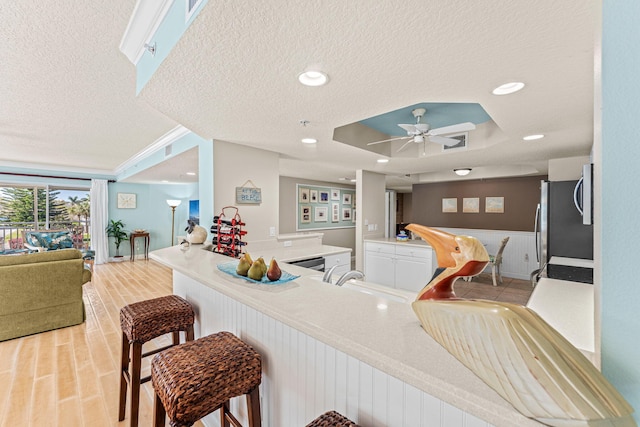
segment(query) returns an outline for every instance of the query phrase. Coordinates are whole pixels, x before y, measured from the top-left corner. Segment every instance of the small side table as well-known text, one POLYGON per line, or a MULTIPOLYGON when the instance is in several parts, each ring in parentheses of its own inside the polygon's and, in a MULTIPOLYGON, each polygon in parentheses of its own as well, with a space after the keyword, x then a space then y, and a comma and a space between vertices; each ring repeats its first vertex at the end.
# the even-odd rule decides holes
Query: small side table
POLYGON ((130 235, 130 245, 131 255, 130 260, 134 262, 135 256, 135 252, 134 250, 135 246, 134 242, 136 238, 140 237, 144 239, 144 247, 145 259, 149 260, 148 259, 148 250, 150 242, 150 237, 148 232, 141 233, 133 232, 130 235))

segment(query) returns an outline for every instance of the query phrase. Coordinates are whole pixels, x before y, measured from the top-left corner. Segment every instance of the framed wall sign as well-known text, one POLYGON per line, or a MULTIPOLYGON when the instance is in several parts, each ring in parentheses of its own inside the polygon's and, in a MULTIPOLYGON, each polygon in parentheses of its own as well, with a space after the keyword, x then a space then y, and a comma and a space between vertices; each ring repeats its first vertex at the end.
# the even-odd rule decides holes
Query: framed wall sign
POLYGON ((136 209, 136 193, 117 193, 117 208, 124 209, 136 209))
POLYGON ((236 187, 236 202, 240 204, 261 204, 261 188, 256 187, 251 180, 247 180, 241 187, 236 187), (246 186, 249 182, 252 186, 246 186))

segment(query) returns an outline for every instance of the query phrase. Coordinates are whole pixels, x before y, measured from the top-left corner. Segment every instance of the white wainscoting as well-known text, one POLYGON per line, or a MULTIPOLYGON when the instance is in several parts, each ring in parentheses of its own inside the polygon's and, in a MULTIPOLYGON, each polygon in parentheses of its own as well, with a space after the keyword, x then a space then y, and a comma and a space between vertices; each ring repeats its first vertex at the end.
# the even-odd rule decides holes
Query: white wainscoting
MULTIPOLYGON (((220 293, 174 270, 174 293, 187 299, 196 309, 195 334, 199 337, 224 330, 232 332, 255 348, 263 357, 263 379, 260 388, 263 427, 303 427, 327 410, 336 410, 363 427, 483 427, 491 425, 381 371, 220 293)), ((240 415, 240 421, 246 424, 246 405, 244 399, 232 399, 232 412, 240 415)), ((218 413, 206 417, 203 421, 207 427, 219 426, 218 413)))
MULTIPOLYGON (((531 272, 538 268, 538 262, 536 258, 535 236, 534 232, 494 230, 465 229, 451 228, 438 228, 450 233, 460 235, 469 235, 477 238, 486 245, 487 251, 493 255, 496 253, 503 238, 509 236, 510 239, 505 248, 503 254, 503 262, 501 269, 503 277, 508 277, 529 280, 531 272)), ((490 267, 487 267, 486 272, 490 272, 490 267)))

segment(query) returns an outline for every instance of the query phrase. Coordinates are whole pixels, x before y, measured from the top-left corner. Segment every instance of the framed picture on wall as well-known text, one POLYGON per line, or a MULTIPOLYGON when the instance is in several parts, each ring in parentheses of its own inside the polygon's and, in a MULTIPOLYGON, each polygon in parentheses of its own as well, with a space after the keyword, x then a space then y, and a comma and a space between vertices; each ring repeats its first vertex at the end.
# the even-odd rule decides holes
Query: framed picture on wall
POLYGON ((314 221, 317 222, 327 222, 328 220, 328 207, 324 206, 318 206, 314 208, 314 221))
POLYGON ((463 213, 479 213, 479 198, 463 198, 463 213))
POLYGON ((445 213, 457 213, 457 198, 443 198, 442 201, 442 212, 445 213))
POLYGON ((350 221, 351 219, 351 208, 343 208, 342 211, 342 220, 345 221, 350 221))
POLYGON ((300 206, 300 223, 310 223, 311 221, 311 206, 307 205, 302 205, 304 206, 300 206))
POLYGON ((316 190, 310 190, 310 201, 313 203, 317 203, 318 201, 318 191, 316 190))
POLYGON ((329 192, 327 191, 319 191, 319 202, 322 203, 328 203, 329 201, 329 192))
POLYGON ((310 198, 310 192, 309 188, 300 188, 299 191, 299 203, 308 203, 310 198))
POLYGON ((338 189, 331 189, 331 200, 338 201, 340 200, 340 190, 338 189))
POLYGON ((343 193, 342 198, 342 203, 345 205, 351 205, 352 203, 352 194, 350 193, 343 193))
POLYGON ((339 204, 337 203, 332 203, 332 222, 339 222, 339 217, 340 213, 339 208, 339 204))
POLYGON ((485 197, 485 213, 504 213, 504 197, 485 197))

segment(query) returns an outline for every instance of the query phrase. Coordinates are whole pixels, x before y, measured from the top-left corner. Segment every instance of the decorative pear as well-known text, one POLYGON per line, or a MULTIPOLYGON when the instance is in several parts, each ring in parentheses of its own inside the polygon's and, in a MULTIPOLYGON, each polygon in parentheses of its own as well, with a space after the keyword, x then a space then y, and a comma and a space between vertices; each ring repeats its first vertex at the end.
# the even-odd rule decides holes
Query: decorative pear
POLYGON ((247 276, 249 270, 252 264, 252 261, 250 257, 246 252, 245 254, 243 254, 239 261, 236 271, 237 274, 243 276, 247 276))
POLYGON ((275 281, 281 278, 282 272, 277 263, 275 259, 276 258, 272 258, 270 262, 269 267, 266 274, 269 280, 271 281, 275 281))
POLYGON ((259 257, 259 258, 255 260, 254 264, 257 263, 262 267, 262 272, 263 276, 266 274, 268 267, 265 262, 263 258, 264 257, 259 257))
POLYGON ((254 261, 250 268, 249 268, 247 276, 252 279, 257 281, 261 281, 265 273, 265 271, 263 267, 264 261, 262 258, 259 258, 255 261, 254 261))

